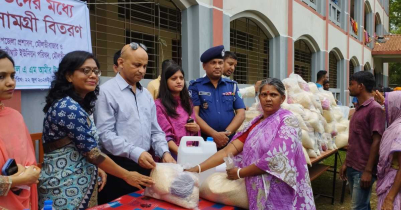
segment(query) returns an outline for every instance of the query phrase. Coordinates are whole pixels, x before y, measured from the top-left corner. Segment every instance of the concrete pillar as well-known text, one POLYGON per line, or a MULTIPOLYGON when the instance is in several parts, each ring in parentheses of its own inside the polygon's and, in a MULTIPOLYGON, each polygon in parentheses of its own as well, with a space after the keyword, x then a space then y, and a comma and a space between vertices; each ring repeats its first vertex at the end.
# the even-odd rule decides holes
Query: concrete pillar
POLYGON ((389 64, 387 63, 383 63, 383 85, 384 87, 388 87, 389 85, 388 76, 389 78, 389 64))
POLYGON ((349 20, 347 17, 348 17, 348 0, 340 0, 341 4, 340 3, 341 10, 340 25, 342 29, 346 31, 347 29, 347 27, 349 20))
POLYGON ((347 61, 344 59, 340 59, 342 60, 338 61, 337 68, 337 76, 338 86, 340 89, 340 95, 339 99, 343 105, 345 105, 347 96, 346 91, 348 89, 347 84, 347 61))
POLYGON ((355 20, 357 21, 358 25, 358 34, 357 36, 359 41, 360 41, 364 40, 362 39, 364 34, 363 33, 364 19, 363 15, 364 17, 363 7, 364 9, 364 1, 362 0, 355 0, 355 20))
POLYGON ((205 7, 201 5, 194 5, 182 11, 182 65, 185 72, 187 81, 194 79, 199 78, 205 74, 200 61, 200 57, 202 53, 213 45, 213 9, 205 7))
MULTIPOLYGON (((367 13, 365 20, 366 22, 367 20, 367 28, 365 29, 371 37, 372 35, 373 37, 374 32, 373 23, 374 25, 373 20, 374 16, 372 12, 368 14, 367 13)), ((368 45, 372 50, 374 45, 373 39, 372 42, 368 45)))
MULTIPOLYGON (((279 79, 283 79, 287 77, 287 54, 288 38, 286 37, 278 36, 274 38, 269 40, 269 61, 270 59, 269 68, 269 73, 270 77, 279 78, 279 79)), ((291 43, 294 44, 294 42, 291 43)))
POLYGON ((325 66, 326 56, 326 52, 324 51, 320 51, 312 54, 312 73, 311 78, 312 82, 316 82, 317 78, 317 72, 319 72, 321 70, 327 70, 325 66))
POLYGON ((225 48, 225 50, 229 51, 230 49, 230 18, 227 14, 223 13, 223 44, 225 48))

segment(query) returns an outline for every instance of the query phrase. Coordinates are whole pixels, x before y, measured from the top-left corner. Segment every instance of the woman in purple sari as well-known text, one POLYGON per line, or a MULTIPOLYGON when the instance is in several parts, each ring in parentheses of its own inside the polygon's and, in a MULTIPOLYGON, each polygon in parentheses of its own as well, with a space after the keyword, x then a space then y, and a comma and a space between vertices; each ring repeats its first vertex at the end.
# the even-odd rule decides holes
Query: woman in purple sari
POLYGON ((378 202, 378 210, 397 210, 401 209, 401 171, 400 167, 401 161, 401 92, 396 91, 386 94, 385 103, 386 117, 388 126, 387 130, 383 134, 380 146, 379 156, 377 188, 378 202))
POLYGON ((214 167, 224 162, 222 159, 231 153, 236 157, 237 167, 226 171, 229 179, 233 180, 241 178, 245 178, 246 186, 249 202, 249 209, 273 209, 277 210, 298 209, 316 209, 308 171, 306 161, 303 153, 301 139, 301 131, 296 117, 289 111, 280 108, 285 99, 285 87, 279 79, 269 78, 260 84, 259 93, 260 106, 263 114, 255 118, 247 125, 243 131, 236 134, 233 138, 229 145, 199 165, 188 170, 194 172, 204 171, 214 167))

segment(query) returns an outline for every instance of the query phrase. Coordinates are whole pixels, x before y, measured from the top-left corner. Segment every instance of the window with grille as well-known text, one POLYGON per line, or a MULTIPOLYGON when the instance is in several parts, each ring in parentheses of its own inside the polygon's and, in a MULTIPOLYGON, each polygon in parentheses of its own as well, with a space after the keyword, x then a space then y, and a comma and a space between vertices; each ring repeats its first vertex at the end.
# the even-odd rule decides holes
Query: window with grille
POLYGON ((334 52, 332 50, 329 54, 329 80, 330 88, 337 88, 337 67, 338 61, 336 57, 334 52))
POLYGON ((248 18, 240 18, 235 20, 230 23, 230 47, 231 51, 235 53, 238 57, 238 62, 236 70, 234 72, 234 80, 241 84, 253 84, 257 81, 269 76, 269 39, 259 26, 255 22, 248 18))
POLYGON ((349 78, 351 78, 351 77, 355 72, 354 68, 355 68, 352 62, 350 60, 349 71, 349 78))
POLYGON ((364 70, 366 71, 370 70, 368 65, 367 62, 364 66, 364 70))
POLYGON ((311 74, 312 52, 306 42, 302 40, 297 40, 294 44, 294 56, 295 54, 294 63, 294 72, 302 77, 305 81, 310 82, 311 80, 311 74))
POLYGON ((89 4, 92 42, 92 48, 95 55, 99 60, 103 76, 115 76, 112 68, 114 53, 122 48, 124 45, 134 41, 142 43, 146 45, 148 49, 149 61, 147 71, 145 78, 150 79, 157 78, 160 71, 162 61, 166 59, 172 59, 181 65, 181 12, 172 1, 158 0, 118 0, 118 4, 101 4, 104 3, 110 3, 110 1, 104 0, 91 0, 87 1, 94 4, 89 4))
POLYGON ((238 82, 240 84, 246 84, 247 82, 248 77, 247 73, 247 69, 246 67, 248 66, 247 59, 247 55, 243 54, 237 53, 237 62, 238 64, 241 63, 242 65, 237 65, 236 70, 235 68, 234 80, 238 82))
POLYGON ((179 40, 172 40, 172 58, 175 62, 181 66, 182 62, 181 58, 182 56, 181 45, 181 41, 179 40))

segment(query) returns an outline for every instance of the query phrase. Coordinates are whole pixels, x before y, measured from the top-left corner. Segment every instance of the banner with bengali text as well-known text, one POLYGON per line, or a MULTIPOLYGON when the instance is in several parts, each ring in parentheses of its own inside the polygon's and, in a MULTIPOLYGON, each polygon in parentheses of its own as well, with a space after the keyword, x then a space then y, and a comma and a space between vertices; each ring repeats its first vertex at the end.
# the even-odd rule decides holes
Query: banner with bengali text
POLYGON ((0 0, 0 49, 5 51, 15 60, 16 81, 17 89, 45 89, 49 88, 59 64, 64 55, 71 51, 82 50, 92 52, 90 31, 89 12, 86 3, 76 0, 0 0))

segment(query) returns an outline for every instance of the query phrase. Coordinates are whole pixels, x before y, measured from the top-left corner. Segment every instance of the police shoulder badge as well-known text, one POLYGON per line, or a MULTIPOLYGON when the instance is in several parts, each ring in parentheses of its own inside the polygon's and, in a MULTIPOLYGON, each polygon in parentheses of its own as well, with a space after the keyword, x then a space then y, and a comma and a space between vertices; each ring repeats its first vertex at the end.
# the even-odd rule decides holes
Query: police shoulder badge
POLYGON ((240 91, 237 91, 238 96, 242 99, 242 95, 241 95, 240 91))

